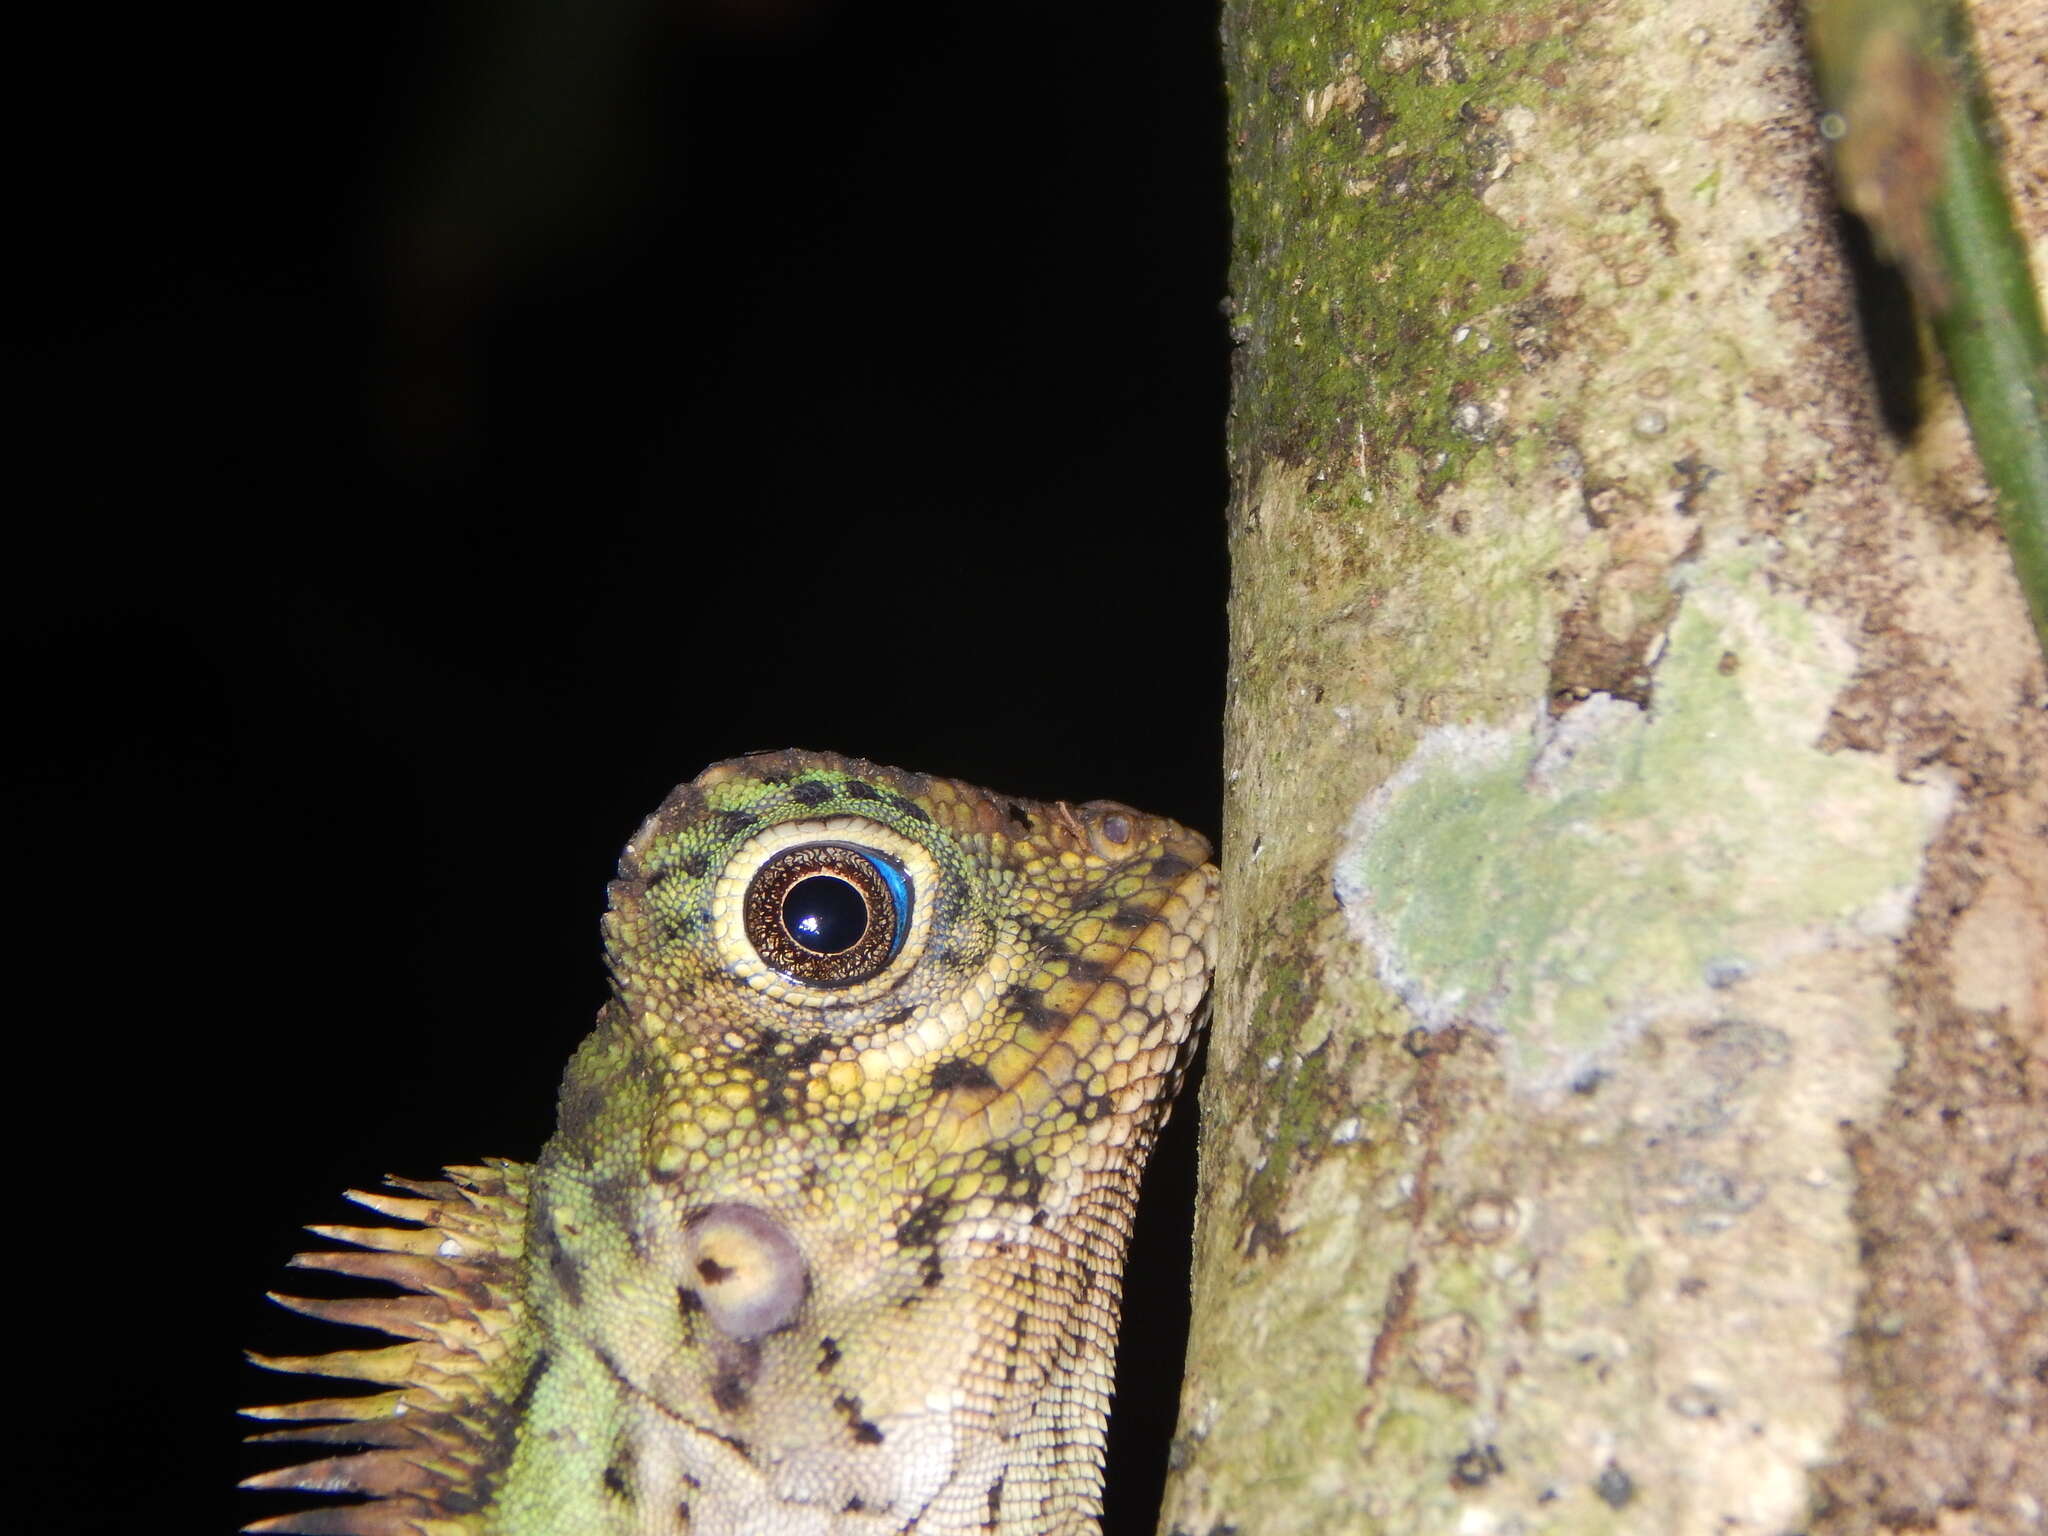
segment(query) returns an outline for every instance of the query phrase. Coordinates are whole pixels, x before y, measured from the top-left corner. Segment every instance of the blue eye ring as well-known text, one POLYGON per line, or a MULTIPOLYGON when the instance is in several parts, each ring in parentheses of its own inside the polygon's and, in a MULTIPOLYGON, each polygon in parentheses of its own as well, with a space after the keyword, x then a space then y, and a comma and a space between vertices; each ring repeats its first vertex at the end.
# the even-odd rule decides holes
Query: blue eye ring
POLYGON ((765 963, 792 979, 811 986, 834 987, 854 985, 878 975, 900 954, 909 932, 915 903, 914 881, 898 862, 881 851, 849 843, 823 842, 785 848, 765 861, 749 882, 744 900, 744 921, 748 940, 765 963))
POLYGON ((889 892, 894 910, 894 922, 890 940, 891 959, 900 952, 909 931, 914 904, 914 895, 909 874, 891 858, 878 852, 869 852, 867 856, 889 892))

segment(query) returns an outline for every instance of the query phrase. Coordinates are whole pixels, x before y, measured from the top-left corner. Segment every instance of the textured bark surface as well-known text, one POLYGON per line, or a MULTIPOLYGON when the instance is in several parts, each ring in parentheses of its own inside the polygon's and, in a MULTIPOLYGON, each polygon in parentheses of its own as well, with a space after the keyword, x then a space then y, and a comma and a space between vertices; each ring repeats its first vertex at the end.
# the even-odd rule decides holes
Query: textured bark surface
MULTIPOLYGON (((1874 379, 1819 148, 1794 12, 1745 0, 1407 7, 1242 1, 1224 10, 1234 172, 1233 646, 1223 963, 1206 1089, 1194 1331, 1163 1529, 1181 1533, 2037 1531, 2048 1512, 2048 685, 1968 442, 1938 376, 1874 379)), ((2025 68, 2003 99, 2021 170, 2041 163, 2025 68)), ((1983 4, 1986 25, 2028 27, 2023 7, 1983 4)))
POLYGON ((2041 280, 2048 257, 2048 9, 2034 0, 1969 0, 1968 6, 1985 81, 2005 137, 2004 150, 2008 187, 2018 224, 2029 234, 2034 275, 2041 280))

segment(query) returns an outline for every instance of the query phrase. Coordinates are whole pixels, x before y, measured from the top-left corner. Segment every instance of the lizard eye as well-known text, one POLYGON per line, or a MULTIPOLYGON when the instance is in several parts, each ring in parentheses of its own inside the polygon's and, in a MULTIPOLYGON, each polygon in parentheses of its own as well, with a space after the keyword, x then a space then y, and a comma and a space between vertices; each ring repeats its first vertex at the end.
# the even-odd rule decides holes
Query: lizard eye
POLYGON ((842 986, 864 981, 883 971, 902 949, 914 905, 912 882, 902 867, 881 852, 848 844, 820 843, 787 848, 764 863, 749 882, 743 904, 747 939, 765 962, 799 982, 820 986, 842 986))

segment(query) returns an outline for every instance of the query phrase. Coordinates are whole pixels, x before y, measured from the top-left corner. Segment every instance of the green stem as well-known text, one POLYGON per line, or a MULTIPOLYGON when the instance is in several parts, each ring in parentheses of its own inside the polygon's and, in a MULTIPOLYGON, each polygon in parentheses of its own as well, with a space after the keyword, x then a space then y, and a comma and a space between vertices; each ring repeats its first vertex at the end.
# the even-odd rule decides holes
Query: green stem
POLYGON ((2048 656, 2048 358, 2040 302, 2000 179, 1993 128, 1971 54, 1967 21, 1957 0, 1811 0, 1809 34, 1844 202, 1867 221, 1882 248, 1901 264, 1934 328, 1998 506, 1999 515, 2044 656, 2048 656))
POLYGON ((1998 506, 2010 550, 2044 653, 2048 656, 2048 408, 2048 354, 2038 297, 2010 211, 1973 89, 1950 110, 1939 193, 1931 211, 1933 236, 1950 278, 1949 303, 1934 315, 1935 328, 1998 506))

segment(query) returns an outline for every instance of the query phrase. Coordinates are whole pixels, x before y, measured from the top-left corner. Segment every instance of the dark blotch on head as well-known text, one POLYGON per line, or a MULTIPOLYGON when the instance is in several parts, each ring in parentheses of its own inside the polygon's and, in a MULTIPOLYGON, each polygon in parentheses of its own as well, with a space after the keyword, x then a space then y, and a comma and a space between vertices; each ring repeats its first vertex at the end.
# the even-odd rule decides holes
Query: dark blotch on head
POLYGON ((573 1074, 560 1095, 558 1114, 558 1129, 567 1136, 575 1137, 596 1119, 606 1107, 608 1092, 596 1077, 583 1077, 573 1074))
POLYGON ((1062 1017, 1045 1006, 1042 993, 1037 990, 1021 984, 1014 984, 1006 990, 1001 1000, 1002 1006, 1007 1010, 1015 1010, 1020 1016, 1019 1021, 1023 1026, 1037 1030, 1047 1030, 1062 1021, 1062 1017))
POLYGON ((943 1269, 935 1246, 920 1262, 922 1277, 921 1282, 924 1287, 929 1288, 935 1287, 943 1281, 943 1269))
POLYGON ((679 856, 676 861, 676 866, 679 871, 693 878, 702 878, 709 872, 710 862, 708 854, 700 850, 692 850, 679 856))
POLYGON ((650 1255, 649 1243, 640 1218, 638 1183, 622 1177, 616 1176, 601 1179, 592 1186, 592 1193, 620 1230, 624 1232, 636 1260, 646 1262, 650 1255))
POLYGON ((1087 983, 1097 983, 1104 979, 1108 973, 1108 967, 1103 963, 1096 960, 1077 957, 1070 961, 1067 975, 1076 980, 1087 983))
POLYGON ((713 1401, 723 1412, 736 1413, 742 1411, 749 1401, 748 1380, 739 1370, 729 1367, 721 1367, 714 1376, 711 1391, 713 1401))
POLYGON ((912 1214, 899 1224, 894 1235, 899 1246, 905 1247, 929 1245, 935 1243, 950 1205, 949 1199, 943 1195, 927 1193, 912 1214))
POLYGON ((757 816, 749 812, 733 810, 715 812, 719 825, 727 835, 737 835, 752 829, 758 822, 757 816))
POLYGON ((1041 1202, 1045 1183, 1045 1174, 1024 1164, 1014 1147, 1004 1146, 985 1159, 985 1167, 1003 1178, 1007 1187, 1002 1193, 992 1193, 992 1198, 1010 1203, 1038 1206, 1041 1202))
POLYGON ((606 1467, 602 1475, 603 1486, 616 1497, 630 1500, 631 1494, 630 1485, 623 1469, 617 1465, 611 1465, 606 1467))
POLYGON ((987 1490, 987 1506, 989 1518, 988 1524, 992 1527, 998 1524, 1005 1479, 999 1475, 987 1490))
POLYGON ((832 1042, 821 1036, 800 1041, 793 1046, 777 1031, 764 1028, 758 1034, 748 1051, 736 1059, 761 1080, 755 1106, 762 1115, 772 1118, 786 1118, 799 1101, 794 1081, 831 1048, 832 1042))
POLYGON ((913 801, 900 796, 890 797, 890 803, 901 813, 917 821, 929 824, 931 819, 928 813, 913 801))
MULTIPOLYGON (((551 1366, 552 1356, 548 1350, 537 1351, 510 1402, 506 1405, 507 1423, 522 1424, 528 1422, 532 1404, 542 1378, 551 1366)), ((516 1436, 495 1436, 486 1454, 474 1469, 485 1487, 494 1483, 510 1462, 516 1442, 516 1436)))
POLYGON ((733 1270, 707 1257, 699 1260, 696 1266, 699 1277, 710 1284, 718 1284, 731 1277, 733 1270))
POLYGON ((526 1421, 528 1411, 541 1378, 551 1364, 551 1355, 547 1350, 537 1352, 513 1398, 511 1407, 516 1416, 513 1422, 522 1423, 526 1421))
POLYGON ((821 1358, 817 1368, 819 1374, 828 1374, 842 1358, 842 1354, 834 1338, 825 1335, 821 1340, 821 1358))
POLYGON ((547 1261, 551 1276, 564 1298, 572 1308, 582 1306, 582 1287, 580 1266, 561 1244, 559 1235, 551 1222, 545 1225, 547 1261))
POLYGON ((678 1300, 680 1312, 686 1316, 703 1311, 703 1302, 698 1293, 692 1288, 678 1286, 678 1300))
POLYGON ((1195 866, 1173 854, 1162 854, 1152 862, 1148 871, 1148 878, 1155 882, 1175 881, 1191 872, 1195 866))
POLYGON ((758 1029, 745 1053, 740 1056, 739 1060, 749 1066, 774 1061, 777 1049, 785 1043, 786 1037, 774 1029, 765 1026, 758 1029))
POLYGON ((882 797, 875 788, 864 781, 854 779, 845 781, 841 787, 842 791, 848 798, 866 801, 876 801, 882 797))
POLYGON ((995 1081, 983 1065, 958 1058, 951 1058, 938 1063, 931 1072, 931 1088, 936 1091, 963 1087, 981 1089, 992 1089, 996 1087, 995 1081))
POLYGON ((875 1425, 863 1417, 862 1404, 859 1397, 842 1393, 834 1399, 833 1406, 845 1416, 855 1442, 864 1445, 880 1445, 884 1440, 883 1432, 875 1425))
POLYGON ((1126 931, 1135 931, 1144 927, 1152 921, 1154 914, 1138 906, 1127 903, 1122 905, 1106 920, 1109 926, 1126 931))
POLYGON ((817 780, 806 780, 795 785, 790 791, 790 798, 798 804, 814 808, 834 798, 834 792, 830 784, 817 780))

